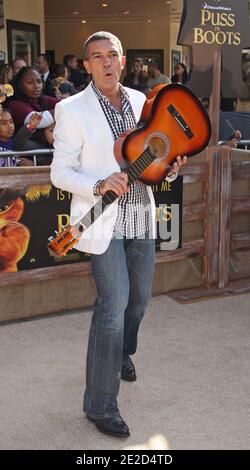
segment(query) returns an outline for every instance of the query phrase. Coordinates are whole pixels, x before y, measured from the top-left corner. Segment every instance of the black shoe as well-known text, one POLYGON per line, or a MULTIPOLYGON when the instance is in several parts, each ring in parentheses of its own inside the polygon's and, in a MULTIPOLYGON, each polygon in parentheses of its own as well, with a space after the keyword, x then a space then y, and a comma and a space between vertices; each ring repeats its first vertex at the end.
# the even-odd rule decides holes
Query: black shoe
POLYGON ((122 365, 121 374, 121 379, 128 381, 135 381, 137 377, 136 376, 135 366, 134 365, 130 357, 128 355, 128 357, 125 364, 122 365))
POLYGON ((116 437, 126 437, 130 436, 129 428, 128 427, 124 421, 119 415, 114 417, 97 419, 91 418, 90 416, 86 415, 88 420, 92 422, 96 425, 97 429, 103 433, 109 435, 116 437))

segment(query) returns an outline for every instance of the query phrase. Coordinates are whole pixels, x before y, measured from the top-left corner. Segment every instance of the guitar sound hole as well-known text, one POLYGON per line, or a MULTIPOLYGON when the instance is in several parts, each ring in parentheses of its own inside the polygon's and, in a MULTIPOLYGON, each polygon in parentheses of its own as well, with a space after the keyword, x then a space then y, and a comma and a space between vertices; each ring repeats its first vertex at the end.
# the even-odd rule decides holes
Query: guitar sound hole
POLYGON ((149 134, 145 142, 145 148, 149 147, 150 151, 156 158, 152 164, 157 163, 161 162, 159 161, 163 161, 168 157, 170 150, 170 144, 169 140, 167 136, 161 132, 157 131, 156 131, 149 134))
POLYGON ((149 143, 149 147, 151 152, 155 157, 160 158, 166 155, 166 145, 164 141, 160 138, 157 137, 153 137, 150 141, 149 143))

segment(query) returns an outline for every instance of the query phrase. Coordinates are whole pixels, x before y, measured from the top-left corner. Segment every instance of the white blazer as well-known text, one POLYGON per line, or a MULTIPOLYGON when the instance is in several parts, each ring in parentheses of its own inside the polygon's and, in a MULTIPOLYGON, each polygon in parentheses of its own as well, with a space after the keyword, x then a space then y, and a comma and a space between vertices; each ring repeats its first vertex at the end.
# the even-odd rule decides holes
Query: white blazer
MULTIPOLYGON (((76 224, 100 198, 93 195, 93 187, 97 180, 106 178, 115 172, 121 171, 113 154, 114 142, 111 130, 97 98, 90 84, 85 90, 58 103, 55 109, 55 116, 56 124, 54 132, 54 155, 51 167, 51 180, 54 186, 72 193, 70 216, 70 225, 76 224)), ((105 252, 109 245, 117 215, 117 200, 104 211, 104 212, 88 229, 83 232, 80 239, 74 247, 80 251, 98 254, 105 252)), ((141 92, 126 87, 137 122, 139 121, 145 97, 141 92)), ((151 188, 147 186, 152 212, 152 220, 155 221, 155 207, 153 194, 151 188)))

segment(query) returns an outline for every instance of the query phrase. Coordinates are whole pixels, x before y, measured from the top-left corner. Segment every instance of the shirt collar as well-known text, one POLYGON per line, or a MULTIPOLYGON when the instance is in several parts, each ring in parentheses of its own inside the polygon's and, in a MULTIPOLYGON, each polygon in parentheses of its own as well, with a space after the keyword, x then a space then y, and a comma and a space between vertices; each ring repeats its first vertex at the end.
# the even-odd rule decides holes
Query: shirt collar
MULTIPOLYGON (((103 95, 99 89, 96 86, 93 80, 91 83, 93 89, 97 96, 99 100, 112 107, 113 107, 110 103, 107 97, 103 95)), ((130 105, 129 96, 127 92, 121 84, 119 82, 119 87, 121 92, 122 104, 123 108, 126 105, 130 105)))
POLYGON ((49 75, 49 70, 45 73, 40 75, 44 75, 43 76, 44 83, 46 81, 49 75))

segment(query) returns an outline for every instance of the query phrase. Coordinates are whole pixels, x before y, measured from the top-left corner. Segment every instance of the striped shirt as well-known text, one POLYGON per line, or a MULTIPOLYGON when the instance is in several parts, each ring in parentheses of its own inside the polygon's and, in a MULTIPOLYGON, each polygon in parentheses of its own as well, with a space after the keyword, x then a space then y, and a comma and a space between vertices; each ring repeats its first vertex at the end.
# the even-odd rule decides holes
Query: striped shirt
MULTIPOLYGON (((146 231, 150 231, 152 224, 151 218, 150 201, 146 186, 138 180, 130 185, 130 191, 119 197, 118 202, 118 212, 115 224, 114 231, 118 232, 124 237, 129 238, 133 238, 144 235, 146 231)), ((107 97, 104 96, 97 88, 93 81, 91 85, 99 101, 101 107, 104 113, 110 128, 114 139, 115 140, 125 131, 136 127, 136 119, 126 90, 120 85, 122 105, 122 114, 114 107, 110 103, 107 97)))

